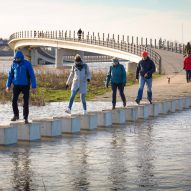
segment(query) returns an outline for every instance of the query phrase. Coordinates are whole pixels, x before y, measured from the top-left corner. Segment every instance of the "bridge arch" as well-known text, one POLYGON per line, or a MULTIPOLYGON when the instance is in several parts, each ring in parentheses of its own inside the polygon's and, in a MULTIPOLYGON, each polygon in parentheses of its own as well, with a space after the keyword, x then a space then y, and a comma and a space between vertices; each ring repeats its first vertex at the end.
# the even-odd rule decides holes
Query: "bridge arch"
POLYGON ((81 39, 75 37, 75 32, 72 38, 70 32, 69 36, 68 36, 58 32, 57 31, 53 32, 37 33, 39 34, 33 33, 30 31, 25 31, 21 32, 15 33, 10 37, 9 43, 10 47, 14 50, 20 48, 29 46, 31 47, 48 46, 55 47, 56 50, 61 49, 65 49, 82 51, 91 52, 104 55, 111 56, 115 56, 119 58, 131 61, 137 63, 141 59, 140 55, 143 50, 147 50, 149 53, 152 60, 156 63, 158 71, 160 74, 161 66, 161 58, 159 54, 154 51, 150 48, 141 45, 129 43, 123 40, 119 41, 119 37, 116 41, 113 37, 113 39, 106 38, 100 39, 100 37, 91 36, 91 38, 87 34, 86 38, 82 35, 81 39))

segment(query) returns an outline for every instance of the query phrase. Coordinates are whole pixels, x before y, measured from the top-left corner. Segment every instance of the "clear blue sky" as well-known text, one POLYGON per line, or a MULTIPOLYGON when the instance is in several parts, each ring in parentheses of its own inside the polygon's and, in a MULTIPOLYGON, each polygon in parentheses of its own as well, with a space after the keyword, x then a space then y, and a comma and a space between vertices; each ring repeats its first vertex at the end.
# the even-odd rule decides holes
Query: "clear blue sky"
POLYGON ((180 42, 184 41, 185 43, 191 40, 191 0, 114 0, 40 0, 6 0, 1 2, 1 8, 4 7, 0 12, 0 24, 1 28, 0 37, 7 38, 14 32, 22 30, 76 30, 81 27, 83 31, 111 33, 152 38, 160 38, 160 37, 171 40, 176 40, 180 42))

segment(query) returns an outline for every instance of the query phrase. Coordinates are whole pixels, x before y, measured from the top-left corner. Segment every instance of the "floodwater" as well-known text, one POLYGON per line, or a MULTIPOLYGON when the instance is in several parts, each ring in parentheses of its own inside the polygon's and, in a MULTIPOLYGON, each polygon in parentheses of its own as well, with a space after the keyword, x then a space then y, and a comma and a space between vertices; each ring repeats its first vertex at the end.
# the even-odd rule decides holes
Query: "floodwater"
MULTIPOLYGON (((58 116, 64 116, 69 115, 63 111, 67 110, 68 102, 52 102, 50 103, 46 103, 46 105, 41 107, 37 106, 30 106, 29 117, 29 121, 33 119, 40 118, 48 118, 58 116)), ((8 124, 10 123, 10 119, 13 117, 13 113, 11 103, 6 103, 8 104, 0 104, 0 120, 1 124, 8 124)), ((87 110, 88 112, 95 111, 100 111, 113 108, 112 107, 112 103, 110 102, 100 102, 96 101, 96 102, 91 101, 87 101, 87 110)), ((83 113, 83 108, 81 103, 79 102, 74 102, 72 108, 72 114, 76 114, 83 113)), ((22 119, 23 113, 22 114, 23 108, 21 104, 19 104, 19 113, 20 119, 22 119)), ((121 102, 117 102, 116 105, 116 107, 123 107, 123 103, 121 102)), ((129 106, 136 105, 135 102, 127 102, 128 107, 129 106)))
POLYGON ((181 112, 164 116, 160 116, 154 119, 121 125, 116 125, 111 128, 102 128, 92 131, 84 131, 79 134, 70 135, 66 135, 56 138, 45 138, 41 141, 28 143, 24 141, 12 146, 0 147, 0 190, 7 191, 17 190, 22 191, 30 191, 34 190, 43 191, 116 191, 152 191, 168 190, 177 191, 191 191, 191 185, 191 114, 189 109, 181 112))
MULTIPOLYGON (((94 70, 98 71, 99 70, 108 72, 106 71, 108 71, 110 66, 111 66, 111 62, 93 62, 91 63, 87 63, 90 68, 90 70, 94 70)), ((0 57, 0 72, 4 73, 8 73, 10 69, 10 67, 12 63, 12 58, 10 57, 0 57)), ((73 63, 66 62, 65 64, 64 62, 64 65, 67 69, 69 66, 69 68, 73 66, 73 63)), ((43 69, 45 67, 47 67, 47 69, 53 68, 56 66, 54 65, 43 65, 43 69)), ((121 61, 120 63, 124 65, 124 67, 126 67, 126 63, 127 65, 128 61, 121 61)), ((37 74, 38 72, 42 72, 43 71, 38 71, 38 69, 36 69, 37 74)))

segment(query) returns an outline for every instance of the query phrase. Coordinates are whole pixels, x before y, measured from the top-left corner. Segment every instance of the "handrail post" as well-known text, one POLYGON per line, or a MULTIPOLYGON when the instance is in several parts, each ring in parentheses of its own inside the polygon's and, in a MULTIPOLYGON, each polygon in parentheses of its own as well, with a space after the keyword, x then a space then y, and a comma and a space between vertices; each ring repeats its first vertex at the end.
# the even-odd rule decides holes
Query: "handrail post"
POLYGON ((146 37, 146 42, 145 46, 147 47, 147 39, 146 37))
POLYGON ((131 43, 133 46, 134 42, 134 37, 132 35, 132 41, 131 43))

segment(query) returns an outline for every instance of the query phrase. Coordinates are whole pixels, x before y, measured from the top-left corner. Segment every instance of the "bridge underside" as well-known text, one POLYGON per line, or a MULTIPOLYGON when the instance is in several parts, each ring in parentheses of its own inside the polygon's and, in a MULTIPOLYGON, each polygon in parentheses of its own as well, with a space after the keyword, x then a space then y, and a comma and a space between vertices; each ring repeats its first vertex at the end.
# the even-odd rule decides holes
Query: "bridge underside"
MULTIPOLYGON (((55 49, 55 66, 57 67, 61 67, 63 62, 63 58, 69 55, 74 55, 77 53, 81 55, 83 57, 85 56, 87 52, 96 55, 104 55, 109 57, 107 58, 110 58, 114 56, 124 60, 129 60, 137 63, 141 58, 138 56, 130 53, 107 47, 89 44, 78 42, 50 39, 46 39, 42 38, 44 39, 15 39, 10 41, 9 43, 10 47, 14 50, 18 49, 22 49, 26 51, 25 55, 27 55, 31 56, 31 60, 33 63, 37 63, 37 58, 45 59, 41 53, 41 55, 37 52, 37 48, 40 47, 54 47, 55 49), (30 47, 27 51, 26 47, 30 47)), ((49 57, 48 62, 54 62, 54 58, 50 59, 49 57)))

